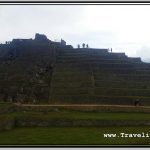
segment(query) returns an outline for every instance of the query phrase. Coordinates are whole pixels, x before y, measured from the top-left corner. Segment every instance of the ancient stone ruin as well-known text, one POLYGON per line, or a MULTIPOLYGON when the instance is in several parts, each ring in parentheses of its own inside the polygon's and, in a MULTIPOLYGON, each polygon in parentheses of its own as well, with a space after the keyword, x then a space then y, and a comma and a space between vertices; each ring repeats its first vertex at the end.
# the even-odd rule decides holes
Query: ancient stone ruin
POLYGON ((133 58, 129 57, 124 53, 115 53, 106 49, 96 48, 98 49, 91 48, 84 46, 84 48, 74 48, 70 45, 67 45, 63 39, 59 42, 51 41, 44 35, 37 33, 34 39, 14 39, 4 44, 0 44, 0 97, 1 101, 7 101, 25 103, 40 103, 63 104, 111 104, 134 105, 138 99, 140 105, 150 105, 150 64, 142 62, 140 58, 133 58))

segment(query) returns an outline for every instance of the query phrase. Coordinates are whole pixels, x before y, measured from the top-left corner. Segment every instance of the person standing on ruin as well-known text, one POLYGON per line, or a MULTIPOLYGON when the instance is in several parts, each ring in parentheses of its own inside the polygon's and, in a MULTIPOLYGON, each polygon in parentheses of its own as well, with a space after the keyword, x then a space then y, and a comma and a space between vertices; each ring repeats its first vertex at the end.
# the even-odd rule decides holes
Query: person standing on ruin
POLYGON ((87 43, 86 48, 89 48, 88 44, 87 43))
POLYGON ((85 48, 85 43, 82 44, 83 48, 85 48))
POLYGON ((77 47, 80 48, 80 44, 79 43, 77 47))
POLYGON ((134 104, 135 106, 139 106, 140 104, 140 100, 138 99, 136 100, 135 100, 134 104))
POLYGON ((111 54, 112 52, 112 47, 111 49, 111 54))

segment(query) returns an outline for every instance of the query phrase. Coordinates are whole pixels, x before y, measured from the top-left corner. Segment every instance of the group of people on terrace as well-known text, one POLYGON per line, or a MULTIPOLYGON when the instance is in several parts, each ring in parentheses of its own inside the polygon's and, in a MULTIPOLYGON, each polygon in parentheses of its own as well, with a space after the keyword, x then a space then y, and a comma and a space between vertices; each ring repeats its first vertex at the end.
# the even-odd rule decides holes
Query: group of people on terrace
MULTIPOLYGON (((89 45, 84 43, 82 44, 82 48, 89 48, 89 45)), ((78 44, 77 47, 80 48, 80 44, 78 44)))
MULTIPOLYGON (((84 43, 83 43, 81 48, 89 48, 89 45, 84 43)), ((108 52, 111 52, 112 54, 112 48, 109 49, 108 47, 108 52)), ((78 43, 77 48, 80 48, 80 44, 79 45, 78 43)))

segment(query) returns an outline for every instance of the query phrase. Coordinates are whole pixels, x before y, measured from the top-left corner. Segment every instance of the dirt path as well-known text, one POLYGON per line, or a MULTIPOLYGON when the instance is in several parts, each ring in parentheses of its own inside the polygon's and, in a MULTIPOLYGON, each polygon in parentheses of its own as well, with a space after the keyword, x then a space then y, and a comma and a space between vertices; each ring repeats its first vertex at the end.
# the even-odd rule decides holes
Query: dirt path
POLYGON ((21 104, 15 103, 15 105, 26 107, 115 107, 130 108, 150 108, 150 106, 141 106, 127 105, 106 105, 92 104, 21 104))

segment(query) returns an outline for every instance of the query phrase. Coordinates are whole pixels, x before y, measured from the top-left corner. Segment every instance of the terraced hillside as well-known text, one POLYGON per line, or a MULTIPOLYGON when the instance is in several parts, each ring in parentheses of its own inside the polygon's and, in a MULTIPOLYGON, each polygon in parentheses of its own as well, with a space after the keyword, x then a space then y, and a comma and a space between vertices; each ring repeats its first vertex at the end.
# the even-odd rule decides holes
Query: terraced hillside
POLYGON ((111 53, 104 49, 90 49, 82 48, 80 49, 64 49, 60 51, 56 59, 56 63, 53 72, 51 85, 50 98, 50 103, 63 104, 85 104, 83 103, 90 104, 112 104, 137 105, 135 104, 142 105, 150 105, 150 63, 143 63, 140 58, 132 58, 128 57, 123 53, 111 53))
POLYGON ((51 41, 44 35, 36 34, 35 39, 15 39, 5 44, 0 44, 0 101, 9 102, 33 103, 36 104, 42 103, 59 104, 102 104, 125 105, 150 105, 150 63, 143 63, 140 58, 131 58, 125 55, 125 53, 114 53, 110 52, 106 49, 100 49, 84 48, 76 49, 69 45, 62 39, 60 43, 51 41))

